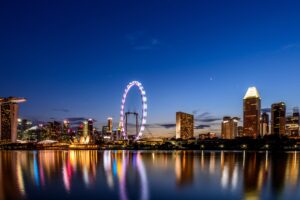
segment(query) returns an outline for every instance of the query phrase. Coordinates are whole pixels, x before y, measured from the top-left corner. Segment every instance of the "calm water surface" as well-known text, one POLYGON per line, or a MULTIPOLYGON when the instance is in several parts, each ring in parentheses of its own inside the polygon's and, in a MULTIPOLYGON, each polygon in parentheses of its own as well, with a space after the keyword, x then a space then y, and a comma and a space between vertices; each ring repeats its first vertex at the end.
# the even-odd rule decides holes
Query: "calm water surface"
POLYGON ((296 152, 275 153, 261 152, 222 152, 200 151, 99 151, 0 151, 0 199, 31 199, 35 200, 48 199, 119 199, 123 200, 140 199, 144 200, 151 199, 260 199, 300 199, 299 168, 300 154, 296 152))

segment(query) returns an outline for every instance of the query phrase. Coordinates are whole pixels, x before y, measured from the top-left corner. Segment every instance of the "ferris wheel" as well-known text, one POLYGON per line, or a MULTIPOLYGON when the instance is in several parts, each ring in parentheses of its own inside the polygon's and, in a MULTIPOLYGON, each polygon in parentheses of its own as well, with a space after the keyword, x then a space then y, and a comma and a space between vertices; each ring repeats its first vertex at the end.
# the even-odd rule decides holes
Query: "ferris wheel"
POLYGON ((120 117, 120 121, 119 125, 121 132, 122 136, 127 139, 128 138, 127 129, 127 115, 130 114, 134 114, 136 117, 136 139, 140 139, 142 137, 144 129, 145 129, 147 114, 147 100, 146 93, 143 86, 140 82, 136 81, 131 81, 127 86, 124 91, 121 103, 120 117), (141 123, 139 123, 138 117, 138 113, 134 112, 124 112, 125 105, 127 96, 132 87, 138 87, 141 96, 142 108, 142 112, 141 123))

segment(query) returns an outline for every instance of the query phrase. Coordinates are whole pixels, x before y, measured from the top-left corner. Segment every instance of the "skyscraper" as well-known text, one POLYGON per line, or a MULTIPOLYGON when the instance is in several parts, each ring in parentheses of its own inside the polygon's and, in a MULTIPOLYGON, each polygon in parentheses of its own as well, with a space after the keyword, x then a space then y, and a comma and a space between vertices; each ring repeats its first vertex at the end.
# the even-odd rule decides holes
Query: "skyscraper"
POLYGON ((57 121, 52 121, 54 122, 48 122, 47 127, 47 134, 50 139, 54 140, 58 140, 62 134, 63 130, 62 128, 62 124, 61 123, 57 121))
POLYGON ((295 122, 299 124, 300 120, 299 108, 298 107, 294 107, 293 112, 293 117, 295 117, 295 122))
POLYGON ((286 120, 286 133, 290 136, 299 136, 299 118, 300 120, 299 113, 299 109, 294 107, 292 116, 288 116, 286 120))
POLYGON ((113 120, 110 116, 107 120, 108 132, 112 133, 113 131, 113 120))
POLYGON ((260 123, 261 103, 261 99, 256 87, 251 87, 249 88, 248 88, 247 92, 244 98, 243 104, 244 116, 244 130, 243 132, 244 136, 251 137, 255 139, 259 136, 260 128, 260 123))
POLYGON ((272 120, 271 133, 280 136, 285 135, 286 115, 286 106, 284 102, 279 102, 281 103, 276 103, 272 104, 271 115, 272 120))
POLYGON ((0 98, 0 112, 1 110, 0 117, 0 139, 1 141, 12 142, 16 142, 17 136, 18 116, 19 105, 18 104, 26 101, 26 99, 22 98, 9 97, 7 98, 0 98))
POLYGON ((88 119, 88 133, 89 135, 93 135, 94 131, 93 123, 93 119, 88 119))
POLYGON ((194 137, 194 116, 186 113, 181 112, 177 112, 176 115, 176 139, 181 139, 186 140, 194 137))
POLYGON ((19 117, 18 121, 18 125, 17 138, 21 138, 19 139, 23 138, 25 131, 32 127, 32 122, 30 120, 24 119, 20 119, 19 117))
POLYGON ((70 129, 70 122, 68 120, 64 120, 63 123, 63 134, 68 134, 68 133, 70 129))
POLYGON ((260 132, 261 135, 264 136, 269 134, 269 115, 267 113, 263 113, 261 116, 260 132))
POLYGON ((89 134, 88 125, 88 121, 84 121, 83 124, 83 137, 87 137, 89 134))
POLYGON ((222 127, 222 139, 236 139, 234 138, 238 136, 238 123, 239 119, 235 117, 234 118, 228 117, 230 116, 226 116, 223 118, 222 127))

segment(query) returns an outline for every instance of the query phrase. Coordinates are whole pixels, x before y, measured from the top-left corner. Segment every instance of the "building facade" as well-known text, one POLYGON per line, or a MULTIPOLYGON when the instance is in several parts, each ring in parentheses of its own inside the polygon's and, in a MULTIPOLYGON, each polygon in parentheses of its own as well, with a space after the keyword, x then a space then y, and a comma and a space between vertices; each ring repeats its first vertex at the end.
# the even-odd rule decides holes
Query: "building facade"
POLYGON ((249 137, 256 139, 259 135, 260 131, 260 123, 261 103, 261 99, 259 95, 258 90, 254 87, 249 87, 243 101, 244 120, 243 123, 243 135, 249 137))
POLYGON ((284 102, 278 102, 280 103, 276 103, 272 104, 271 113, 272 122, 271 127, 271 133, 276 135, 278 136, 282 136, 286 134, 285 128, 286 124, 286 106, 284 102))
POLYGON ((299 109, 294 107, 292 116, 287 117, 286 122, 286 133, 290 136, 299 136, 299 109))
POLYGON ((18 118, 19 105, 18 104, 26 101, 26 99, 22 98, 9 97, 7 98, 0 98, 0 140, 6 142, 16 142, 17 138, 18 118))
POLYGON ((52 140, 58 140, 62 134, 63 130, 62 124, 58 121, 54 121, 52 122, 48 122, 46 126, 47 132, 47 137, 52 140))
POLYGON ((239 119, 235 117, 233 118, 227 116, 223 118, 222 125, 222 134, 221 132, 222 139, 236 139, 234 138, 238 136, 238 123, 239 119))
POLYGON ((199 140, 213 139, 217 139, 217 134, 212 132, 207 132, 209 133, 203 133, 199 134, 199 140))
POLYGON ((83 137, 85 137, 89 136, 89 131, 88 126, 89 128, 88 123, 88 121, 83 121, 83 137))
POLYGON ((94 120, 92 119, 88 119, 88 135, 93 135, 94 133, 94 128, 93 123, 94 125, 94 120))
POLYGON ((107 120, 108 132, 112 133, 113 131, 113 120, 110 116, 107 120))
POLYGON ((63 123, 63 134, 68 134, 70 131, 70 122, 68 120, 64 120, 63 123))
POLYGON ((263 113, 261 116, 260 131, 261 136, 264 136, 269 134, 269 115, 267 113, 263 113))
POLYGON ((194 137, 194 117, 193 115, 181 112, 177 112, 176 115, 176 139, 181 139, 186 140, 194 137))

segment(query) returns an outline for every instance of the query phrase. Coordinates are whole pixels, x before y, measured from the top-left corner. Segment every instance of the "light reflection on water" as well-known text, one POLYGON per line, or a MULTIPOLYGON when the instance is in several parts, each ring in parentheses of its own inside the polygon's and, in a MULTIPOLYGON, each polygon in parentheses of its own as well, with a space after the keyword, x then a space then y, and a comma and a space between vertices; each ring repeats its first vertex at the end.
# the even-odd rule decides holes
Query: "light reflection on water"
POLYGON ((273 153, 267 152, 240 152, 186 151, 56 151, 0 151, 0 199, 119 199, 123 200, 138 199, 144 200, 169 198, 178 199, 290 199, 299 199, 300 195, 299 166, 300 156, 298 152, 273 153))

